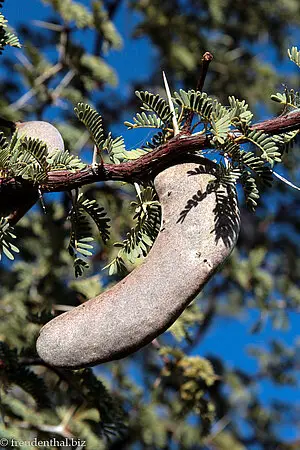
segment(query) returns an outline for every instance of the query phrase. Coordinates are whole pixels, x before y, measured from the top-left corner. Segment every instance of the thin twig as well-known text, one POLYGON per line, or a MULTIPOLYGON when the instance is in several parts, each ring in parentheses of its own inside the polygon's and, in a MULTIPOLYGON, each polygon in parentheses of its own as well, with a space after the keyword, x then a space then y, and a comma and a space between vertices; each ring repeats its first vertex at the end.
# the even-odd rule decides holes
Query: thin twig
POLYGON ((228 415, 224 415, 221 419, 216 422, 211 433, 207 437, 204 442, 205 442, 206 445, 211 443, 226 427, 231 421, 230 417, 228 415))
MULTIPOLYGON (((205 81, 208 70, 209 65, 213 58, 212 54, 210 52, 206 52, 202 57, 201 64, 200 75, 197 83, 196 90, 197 91, 202 91, 204 86, 205 81)), ((184 133, 191 133, 191 125, 193 120, 194 114, 195 113, 191 110, 187 118, 183 129, 184 133)))
POLYGON ((19 51, 16 51, 15 53, 17 58, 21 63, 27 70, 31 70, 33 67, 33 65, 28 59, 23 52, 19 51))
POLYGON ((43 84, 46 81, 50 78, 55 75, 62 69, 62 65, 61 63, 57 63, 46 71, 45 73, 41 75, 35 80, 34 85, 31 89, 24 94, 16 101, 11 104, 10 103, 10 108, 15 111, 18 110, 26 104, 36 93, 36 88, 43 84))
POLYGON ((75 71, 73 70, 69 70, 56 87, 52 92, 51 95, 54 100, 55 101, 61 94, 62 90, 66 88, 70 83, 74 77, 75 75, 75 71))
POLYGON ((66 57, 66 51, 68 43, 69 37, 69 35, 71 31, 67 26, 64 26, 60 36, 59 44, 58 49, 58 60, 61 64, 62 63, 65 61, 66 57))
POLYGON ((202 58, 201 64, 202 62, 200 76, 198 80, 198 82, 196 88, 197 91, 202 91, 204 86, 205 81, 207 74, 210 62, 213 60, 213 55, 209 52, 205 52, 202 58))
POLYGON ((36 20, 32 20, 32 23, 36 26, 42 28, 48 29, 54 31, 60 32, 63 30, 63 26, 59 24, 56 24, 44 21, 36 20))

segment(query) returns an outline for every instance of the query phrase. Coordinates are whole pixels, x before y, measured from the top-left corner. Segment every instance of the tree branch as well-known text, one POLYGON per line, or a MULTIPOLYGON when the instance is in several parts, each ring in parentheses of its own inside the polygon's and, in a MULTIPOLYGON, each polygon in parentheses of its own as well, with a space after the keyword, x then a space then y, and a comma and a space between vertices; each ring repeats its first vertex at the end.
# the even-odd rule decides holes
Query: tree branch
MULTIPOLYGON (((40 190, 42 193, 49 192, 58 192, 65 191, 80 187, 94 182, 103 181, 122 181, 131 183, 138 182, 142 183, 152 179, 160 172, 166 168, 180 162, 186 162, 197 161, 197 156, 193 154, 194 152, 212 148, 210 137, 196 133, 191 135, 180 134, 174 137, 167 142, 151 152, 133 161, 126 162, 119 164, 106 164, 100 165, 96 168, 89 166, 82 170, 75 172, 64 170, 49 172, 47 181, 40 185, 40 190)), ((263 130, 267 133, 272 134, 279 134, 300 128, 300 110, 289 114, 254 124, 251 129, 263 130)), ((17 189, 24 196, 24 191, 28 190, 28 194, 32 191, 33 187, 31 182, 23 180, 0 178, 0 196, 6 196, 13 192, 16 194, 17 189)), ((240 132, 234 130, 231 134, 233 138, 241 136, 240 132)))

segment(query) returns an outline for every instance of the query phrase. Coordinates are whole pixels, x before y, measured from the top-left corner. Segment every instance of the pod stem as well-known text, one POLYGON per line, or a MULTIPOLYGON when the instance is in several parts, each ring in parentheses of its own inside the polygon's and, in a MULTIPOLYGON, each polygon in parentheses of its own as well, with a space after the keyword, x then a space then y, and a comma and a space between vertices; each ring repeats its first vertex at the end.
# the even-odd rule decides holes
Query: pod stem
MULTIPOLYGON (((201 62, 200 73, 197 84, 196 89, 196 91, 202 91, 204 86, 205 81, 208 71, 209 65, 213 58, 213 55, 209 52, 205 52, 202 57, 201 62)), ((186 134, 190 134, 191 132, 191 127, 194 115, 194 112, 191 110, 187 118, 183 128, 183 132, 186 134)))

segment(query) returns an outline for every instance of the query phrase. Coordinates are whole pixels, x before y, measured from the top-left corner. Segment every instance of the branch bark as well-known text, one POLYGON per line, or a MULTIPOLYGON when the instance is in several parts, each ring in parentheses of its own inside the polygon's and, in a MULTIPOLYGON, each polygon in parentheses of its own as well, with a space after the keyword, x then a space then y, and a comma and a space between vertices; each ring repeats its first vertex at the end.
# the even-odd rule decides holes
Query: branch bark
MULTIPOLYGON (((179 134, 163 145, 136 160, 118 164, 106 164, 100 165, 96 168, 89 166, 82 170, 74 172, 63 170, 50 172, 46 181, 40 187, 41 193, 50 192, 57 192, 66 191, 99 181, 123 181, 131 183, 137 182, 142 183, 149 180, 153 180, 155 176, 163 170, 179 162, 195 162, 197 159, 193 152, 212 148, 210 137, 196 133, 191 135, 185 134, 179 134)), ((300 128, 300 111, 296 111, 283 116, 260 122, 253 125, 251 129, 263 130, 267 133, 272 134, 279 134, 300 128)), ((9 179, 5 178, 0 179, 0 197, 7 196, 21 192, 23 197, 27 190, 29 195, 32 193, 33 187, 32 183, 13 178, 9 179)), ((232 132, 232 137, 239 137, 240 133, 237 130, 232 132)))

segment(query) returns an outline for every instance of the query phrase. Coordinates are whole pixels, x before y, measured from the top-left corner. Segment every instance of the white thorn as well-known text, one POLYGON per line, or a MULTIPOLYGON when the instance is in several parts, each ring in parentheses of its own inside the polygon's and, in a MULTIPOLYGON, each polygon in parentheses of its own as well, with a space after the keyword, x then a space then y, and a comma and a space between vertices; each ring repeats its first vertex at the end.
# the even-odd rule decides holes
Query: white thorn
POLYGON ((97 158, 98 150, 95 144, 94 147, 93 152, 92 167, 95 168, 96 168, 98 164, 97 163, 97 158))
POLYGON ((179 128, 176 116, 176 114, 173 102, 172 101, 171 95, 167 79, 164 71, 162 73, 163 75, 163 79, 165 87, 167 97, 170 109, 172 113, 172 120, 173 124, 174 134, 175 135, 179 134, 179 128))
POLYGON ((290 186, 295 189, 300 191, 300 187, 297 186, 292 183, 282 176, 277 173, 278 172, 273 171, 273 173, 275 176, 286 184, 290 186))

